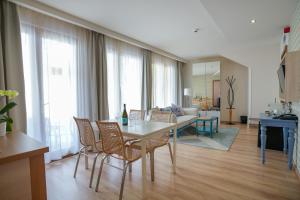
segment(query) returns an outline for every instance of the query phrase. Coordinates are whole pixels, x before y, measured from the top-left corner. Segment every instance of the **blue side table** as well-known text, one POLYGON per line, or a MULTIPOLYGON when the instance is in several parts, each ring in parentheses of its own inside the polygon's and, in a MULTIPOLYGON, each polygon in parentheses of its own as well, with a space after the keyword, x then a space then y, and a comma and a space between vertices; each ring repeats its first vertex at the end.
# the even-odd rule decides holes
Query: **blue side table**
POLYGON ((292 169, 293 155, 295 137, 295 133, 297 133, 297 127, 298 121, 296 120, 290 120, 274 119, 271 117, 269 117, 264 114, 260 114, 261 134, 261 158, 263 165, 265 162, 265 152, 267 136, 266 135, 266 130, 268 126, 271 127, 282 127, 284 135, 283 133, 284 146, 283 151, 288 154, 288 165, 289 169, 292 169))
POLYGON ((197 121, 196 119, 196 124, 197 134, 199 134, 199 132, 210 133, 210 137, 212 138, 213 136, 213 132, 218 132, 218 126, 219 122, 218 121, 218 117, 198 117, 197 121), (209 130, 207 130, 206 123, 207 121, 209 124, 209 130), (199 122, 200 124, 202 121, 202 127, 199 126, 199 122), (215 129, 214 126, 214 120, 216 122, 215 129))

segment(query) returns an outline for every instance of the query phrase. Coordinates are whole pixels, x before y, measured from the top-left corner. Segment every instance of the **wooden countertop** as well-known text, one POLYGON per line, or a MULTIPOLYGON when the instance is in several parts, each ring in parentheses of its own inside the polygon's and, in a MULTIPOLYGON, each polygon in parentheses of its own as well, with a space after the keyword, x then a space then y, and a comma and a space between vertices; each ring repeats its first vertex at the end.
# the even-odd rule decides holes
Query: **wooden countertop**
POLYGON ((11 162, 17 160, 23 159, 28 157, 32 157, 38 155, 43 154, 49 151, 49 148, 39 142, 35 140, 23 133, 17 132, 9 134, 5 135, 7 136, 0 137, 0 164, 11 162))

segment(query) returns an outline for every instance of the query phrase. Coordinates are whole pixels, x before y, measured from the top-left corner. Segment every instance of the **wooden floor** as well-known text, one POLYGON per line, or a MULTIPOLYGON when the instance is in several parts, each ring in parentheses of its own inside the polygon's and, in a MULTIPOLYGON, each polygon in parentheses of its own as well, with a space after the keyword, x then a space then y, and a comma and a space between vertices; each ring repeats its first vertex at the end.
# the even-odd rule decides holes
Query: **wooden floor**
MULTIPOLYGON (((287 199, 300 200, 300 182, 294 171, 289 171, 287 167, 287 157, 280 152, 267 150, 266 156, 267 160, 265 165, 262 165, 259 158, 259 150, 257 147, 257 128, 248 128, 244 125, 235 125, 241 129, 229 152, 202 148, 179 144, 177 146, 177 174, 173 175, 167 146, 156 152, 155 162, 156 166, 155 172, 156 176, 155 182, 151 182, 150 178, 149 161, 147 170, 148 174, 148 199, 203 200, 225 199, 232 200, 257 200, 270 199, 274 200, 287 199)), ((88 187, 90 169, 85 170, 83 158, 79 166, 78 175, 76 179, 72 177, 75 164, 75 157, 71 157, 66 159, 49 164, 46 168, 47 178, 47 191, 49 200, 62 200, 66 199, 79 200, 103 200, 118 199, 119 189, 121 181, 121 171, 109 166, 104 166, 104 173, 101 180, 98 194, 88 187)), ((133 200, 142 198, 140 193, 141 183, 140 160, 133 165, 133 170, 132 174, 127 174, 124 191, 124 199, 133 200)), ((114 164, 121 166, 120 162, 112 160, 114 164)), ((99 162, 96 169, 99 170, 99 162)))

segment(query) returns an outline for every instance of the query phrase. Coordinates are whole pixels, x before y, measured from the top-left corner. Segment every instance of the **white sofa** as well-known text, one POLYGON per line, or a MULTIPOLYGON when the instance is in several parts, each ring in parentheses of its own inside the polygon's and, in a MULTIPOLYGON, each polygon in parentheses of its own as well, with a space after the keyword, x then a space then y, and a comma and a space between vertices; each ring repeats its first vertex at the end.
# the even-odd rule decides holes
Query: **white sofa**
MULTIPOLYGON (((184 128, 188 126, 197 119, 199 109, 197 108, 183 108, 184 115, 175 117, 175 115, 174 114, 173 123, 177 123, 177 128, 179 131, 184 128)), ((147 117, 149 120, 152 112, 150 110, 149 116, 147 117)), ((155 108, 153 110, 157 109, 159 108, 155 108)), ((163 110, 162 112, 164 112, 163 110)))
POLYGON ((198 108, 183 108, 184 114, 183 116, 178 116, 176 117, 177 121, 177 128, 180 129, 181 129, 189 125, 197 119, 198 113, 198 108))

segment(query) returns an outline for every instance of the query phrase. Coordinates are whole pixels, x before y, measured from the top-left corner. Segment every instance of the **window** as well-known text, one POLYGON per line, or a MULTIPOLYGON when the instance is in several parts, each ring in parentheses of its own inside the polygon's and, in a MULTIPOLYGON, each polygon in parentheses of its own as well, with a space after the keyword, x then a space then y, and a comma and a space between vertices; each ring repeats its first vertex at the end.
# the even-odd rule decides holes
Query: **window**
POLYGON ((108 81, 108 92, 109 114, 111 119, 113 119, 120 116, 123 108, 123 104, 127 104, 127 112, 131 109, 141 109, 142 87, 142 76, 143 58, 141 49, 130 45, 110 38, 106 38, 107 61, 108 81))
POLYGON ((154 107, 158 106, 159 107, 165 107, 169 106, 173 103, 176 104, 177 100, 177 91, 176 87, 177 81, 176 79, 177 67, 176 61, 167 58, 153 53, 152 56, 152 74, 153 78, 152 83, 152 90, 153 98, 152 102, 154 107))
POLYGON ((52 160, 59 159, 64 155, 77 152, 78 148, 78 143, 76 129, 72 117, 77 115, 77 102, 76 97, 77 92, 76 87, 77 83, 76 79, 77 75, 77 41, 74 37, 59 34, 43 29, 26 24, 22 24, 21 28, 22 36, 22 44, 23 60, 25 83, 27 118, 27 134, 32 137, 48 145, 50 149, 50 153, 46 155, 46 162, 52 160))

